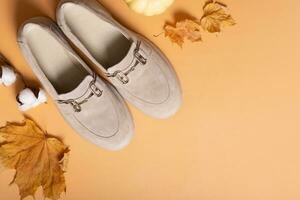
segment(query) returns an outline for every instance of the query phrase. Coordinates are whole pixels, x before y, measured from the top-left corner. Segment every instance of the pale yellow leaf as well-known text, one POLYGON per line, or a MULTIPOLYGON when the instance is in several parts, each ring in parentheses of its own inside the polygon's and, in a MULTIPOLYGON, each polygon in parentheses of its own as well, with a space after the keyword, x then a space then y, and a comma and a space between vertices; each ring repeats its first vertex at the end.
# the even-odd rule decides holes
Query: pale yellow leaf
POLYGON ((225 26, 230 26, 235 25, 235 21, 232 17, 228 12, 227 7, 223 4, 219 2, 213 1, 209 1, 204 5, 203 9, 204 13, 201 19, 200 18, 200 23, 203 29, 211 33, 220 32, 221 32, 221 28, 225 26))

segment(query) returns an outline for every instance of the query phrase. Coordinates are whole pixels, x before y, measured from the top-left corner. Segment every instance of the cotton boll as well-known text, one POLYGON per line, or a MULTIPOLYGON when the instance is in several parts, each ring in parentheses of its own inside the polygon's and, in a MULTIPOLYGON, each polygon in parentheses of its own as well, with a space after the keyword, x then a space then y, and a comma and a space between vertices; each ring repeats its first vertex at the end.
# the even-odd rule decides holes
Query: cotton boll
POLYGON ((17 76, 15 72, 11 67, 7 66, 2 66, 1 71, 2 69, 2 77, 0 79, 0 83, 4 84, 5 86, 9 86, 13 84, 16 80, 17 76))
POLYGON ((19 104, 19 109, 22 111, 26 111, 30 109, 38 106, 41 104, 46 102, 47 101, 47 97, 45 93, 42 89, 39 90, 38 97, 36 97, 34 93, 31 89, 27 88, 23 90, 19 93, 18 99, 20 103, 19 104))
POLYGON ((45 90, 40 89, 38 96, 38 99, 37 99, 39 103, 43 103, 47 102, 47 97, 45 92, 43 91, 45 90))
POLYGON ((34 104, 37 100, 36 96, 35 95, 31 89, 27 88, 26 88, 20 92, 18 98, 18 99, 22 104, 26 105, 30 105, 34 104))

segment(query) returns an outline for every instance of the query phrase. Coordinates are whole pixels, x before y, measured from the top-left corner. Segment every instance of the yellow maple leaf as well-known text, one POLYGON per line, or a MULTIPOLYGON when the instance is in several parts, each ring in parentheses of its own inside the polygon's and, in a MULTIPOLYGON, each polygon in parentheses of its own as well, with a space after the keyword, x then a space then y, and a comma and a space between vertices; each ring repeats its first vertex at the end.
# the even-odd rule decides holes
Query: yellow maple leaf
POLYGON ((203 8, 204 12, 204 13, 201 19, 200 18, 200 23, 203 29, 206 30, 211 33, 220 32, 223 25, 224 26, 230 26, 235 25, 235 21, 230 14, 228 14, 226 5, 223 4, 219 2, 213 1, 211 0, 206 3, 203 8))
POLYGON ((34 196, 35 193, 38 187, 42 186, 44 192, 44 196, 50 199, 56 200, 59 199, 61 194, 66 191, 63 164, 67 157, 68 149, 64 144, 57 139, 46 134, 38 127, 36 123, 29 119, 25 119, 23 124, 8 123, 5 127, 0 128, 0 138, 3 138, 0 142, 0 161, 5 168, 15 169, 16 173, 12 182, 18 185, 20 192, 21 200, 28 196, 34 196))
POLYGON ((201 41, 201 37, 200 26, 197 22, 194 21, 189 19, 186 19, 181 21, 176 22, 176 23, 175 27, 170 25, 165 25, 164 29, 166 38, 167 37, 169 37, 172 42, 178 44, 181 48, 184 42, 186 38, 187 39, 193 42, 201 41))

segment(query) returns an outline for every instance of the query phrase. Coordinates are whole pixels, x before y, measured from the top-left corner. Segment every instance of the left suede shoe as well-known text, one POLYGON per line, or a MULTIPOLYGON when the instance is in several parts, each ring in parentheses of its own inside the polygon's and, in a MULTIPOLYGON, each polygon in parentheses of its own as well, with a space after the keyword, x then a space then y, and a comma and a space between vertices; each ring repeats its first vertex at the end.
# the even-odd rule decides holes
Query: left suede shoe
POLYGON ((57 15, 57 22, 65 34, 73 43, 83 53, 96 65, 118 90, 124 97, 142 111, 156 118, 166 118, 176 113, 180 106, 182 101, 180 85, 172 66, 166 57, 155 45, 145 38, 129 30, 114 20, 104 7, 94 0, 62 0, 58 6, 57 15))
POLYGON ((29 65, 49 95, 54 101, 55 105, 69 125, 83 137, 95 144, 108 150, 119 150, 128 145, 132 138, 134 129, 133 121, 130 113, 123 99, 113 87, 94 73, 86 64, 73 50, 69 45, 64 35, 59 28, 51 19, 42 17, 37 17, 28 20, 19 28, 18 37, 18 42, 21 50, 29 65))

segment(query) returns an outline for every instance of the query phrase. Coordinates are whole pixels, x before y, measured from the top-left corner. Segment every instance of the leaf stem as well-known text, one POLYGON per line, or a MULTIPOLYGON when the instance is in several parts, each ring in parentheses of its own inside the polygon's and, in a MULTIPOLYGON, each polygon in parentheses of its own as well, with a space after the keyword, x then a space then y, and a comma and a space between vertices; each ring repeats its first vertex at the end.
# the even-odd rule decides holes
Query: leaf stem
POLYGON ((152 35, 155 37, 158 37, 162 35, 164 32, 163 30, 162 32, 156 35, 152 35))

